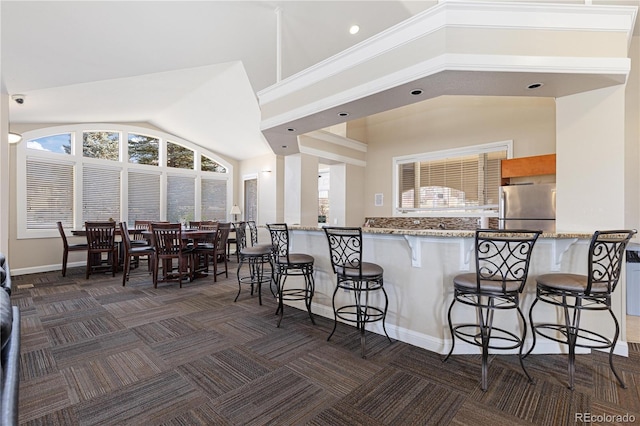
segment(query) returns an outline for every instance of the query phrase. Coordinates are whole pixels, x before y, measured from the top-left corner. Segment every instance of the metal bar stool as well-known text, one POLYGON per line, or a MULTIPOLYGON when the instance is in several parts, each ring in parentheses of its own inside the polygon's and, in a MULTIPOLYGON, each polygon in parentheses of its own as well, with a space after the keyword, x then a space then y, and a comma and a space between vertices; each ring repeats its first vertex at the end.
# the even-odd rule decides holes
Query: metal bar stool
POLYGON ((298 301, 303 300, 312 323, 316 325, 311 310, 311 305, 315 289, 315 283, 313 274, 314 270, 314 259, 311 255, 296 253, 291 253, 289 246, 290 241, 288 227, 286 223, 274 223, 267 224, 271 237, 277 288, 278 307, 276 313, 280 315, 277 325, 279 327, 283 317, 284 300, 291 301, 298 301), (285 288, 286 279, 290 276, 302 276, 304 281, 303 286, 285 288))
POLYGON ((609 362, 611 370, 622 387, 626 387, 622 379, 616 371, 613 364, 613 354, 619 334, 619 324, 611 308, 611 296, 617 285, 625 257, 625 248, 637 230, 612 230, 610 231, 597 231, 593 234, 588 251, 588 268, 587 275, 564 273, 554 273, 537 276, 536 298, 529 311, 529 317, 533 330, 533 344, 526 355, 530 354, 535 347, 537 334, 569 346, 568 359, 569 389, 574 390, 575 362, 575 347, 588 348, 609 349, 609 362), (591 311, 608 311, 616 328, 612 339, 601 334, 581 327, 580 322, 582 313, 591 311), (533 323, 533 309, 539 301, 560 307, 563 313, 564 323, 533 323))
POLYGON ((362 261, 362 229, 357 227, 325 227, 324 230, 328 240, 332 267, 337 279, 337 284, 333 294, 332 301, 334 316, 334 327, 327 340, 331 338, 336 329, 338 317, 344 321, 356 324, 361 336, 361 356, 365 359, 365 328, 366 324, 378 321, 382 321, 383 330, 390 343, 392 342, 386 330, 385 321, 388 308, 388 297, 383 285, 383 268, 376 264, 362 261), (354 303, 336 308, 336 297, 340 288, 353 293, 354 303), (384 307, 372 306, 370 299, 371 292, 380 292, 384 300, 384 307))
POLYGON ((271 264, 271 258, 272 252, 270 246, 247 246, 246 241, 246 225, 244 221, 236 225, 236 241, 239 260, 237 271, 237 276, 239 289, 234 302, 237 300, 241 292, 242 284, 249 284, 251 289, 251 295, 253 295, 256 286, 260 305, 262 305, 261 290, 263 283, 267 283, 272 281, 272 275, 273 267, 271 264), (241 271, 244 263, 248 263, 249 275, 241 276, 241 271), (265 265, 270 265, 270 271, 265 273, 265 265))
POLYGON ((526 320, 519 306, 519 297, 522 292, 527 279, 530 261, 534 245, 542 231, 518 230, 488 230, 478 229, 475 235, 475 252, 476 272, 460 274, 454 277, 454 298, 448 310, 448 319, 452 340, 452 347, 443 362, 449 358, 454 350, 456 337, 467 343, 482 347, 482 374, 481 387, 483 391, 487 391, 488 373, 488 357, 489 349, 507 350, 519 348, 519 358, 522 369, 531 383, 534 381, 524 367, 522 351, 527 329, 526 320), (523 333, 519 336, 513 332, 493 325, 494 311, 515 309, 521 321, 523 333), (453 325, 451 313, 456 302, 476 308, 477 323, 453 325))

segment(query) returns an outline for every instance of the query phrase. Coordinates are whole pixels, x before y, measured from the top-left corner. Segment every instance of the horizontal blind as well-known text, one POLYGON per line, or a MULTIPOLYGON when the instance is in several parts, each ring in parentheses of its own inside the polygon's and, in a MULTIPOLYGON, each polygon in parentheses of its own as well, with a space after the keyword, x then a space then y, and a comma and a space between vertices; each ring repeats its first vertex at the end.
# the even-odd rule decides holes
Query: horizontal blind
POLYGON ((56 222, 60 220, 65 228, 73 228, 74 178, 74 168, 73 164, 52 163, 33 159, 27 159, 26 170, 27 229, 47 229, 56 228, 56 222))
POLYGON ((403 208, 414 208, 415 190, 415 163, 399 164, 399 181, 400 187, 398 205, 403 208))
POLYGON ((160 187, 161 183, 159 174, 144 173, 129 171, 128 176, 128 222, 132 227, 136 220, 145 220, 160 221, 160 187))
POLYGON ((501 160, 506 158, 507 150, 499 150, 448 158, 437 158, 398 165, 399 195, 399 208, 435 209, 462 208, 498 204, 498 189, 501 183, 501 160))
POLYGON ((227 184, 226 180, 208 179, 202 179, 201 186, 201 220, 214 220, 224 221, 226 217, 227 207, 226 201, 227 197, 227 184))
POLYGON ((506 151, 498 151, 485 154, 485 162, 486 160, 484 176, 485 177, 484 188, 484 204, 498 204, 499 200, 499 188, 501 185, 501 161, 507 158, 506 151))
POLYGON ((171 222, 186 222, 195 220, 195 178, 190 176, 183 176, 169 175, 167 178, 167 220, 171 222))
POLYGON ((120 180, 121 173, 119 169, 93 167, 84 165, 83 170, 83 222, 90 221, 105 221, 109 219, 119 220, 120 216, 120 180))

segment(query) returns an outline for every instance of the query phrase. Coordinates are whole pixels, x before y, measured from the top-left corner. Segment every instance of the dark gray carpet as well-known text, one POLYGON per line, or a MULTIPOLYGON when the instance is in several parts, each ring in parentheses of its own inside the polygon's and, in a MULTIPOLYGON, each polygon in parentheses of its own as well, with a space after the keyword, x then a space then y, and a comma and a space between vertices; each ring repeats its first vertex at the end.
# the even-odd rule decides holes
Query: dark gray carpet
POLYGON ((621 390, 610 371, 606 354, 578 355, 575 392, 568 391, 565 356, 531 355, 526 362, 537 383, 531 386, 524 376, 515 355, 492 356, 488 392, 480 391, 480 356, 455 356, 443 365, 441 356, 400 342, 390 344, 383 335, 367 334, 367 359, 360 359, 359 335, 354 328, 340 324, 330 343, 326 341, 333 322, 318 316, 314 327, 305 312, 287 307, 281 328, 276 328, 275 301, 268 290, 263 292, 263 307, 245 287, 237 303, 232 302, 238 290, 234 277, 214 283, 210 276, 184 285, 164 284, 154 290, 145 266, 132 272, 131 282, 122 288, 121 276, 95 275, 85 281, 83 268, 69 269, 66 279, 56 272, 15 277, 13 300, 22 310, 22 333, 20 401, 20 423, 27 425, 249 425, 253 424, 372 425, 454 424, 459 425, 576 424, 576 412, 597 415, 630 415, 640 422, 640 344, 630 344, 630 358, 616 357, 615 361, 629 388, 621 390))

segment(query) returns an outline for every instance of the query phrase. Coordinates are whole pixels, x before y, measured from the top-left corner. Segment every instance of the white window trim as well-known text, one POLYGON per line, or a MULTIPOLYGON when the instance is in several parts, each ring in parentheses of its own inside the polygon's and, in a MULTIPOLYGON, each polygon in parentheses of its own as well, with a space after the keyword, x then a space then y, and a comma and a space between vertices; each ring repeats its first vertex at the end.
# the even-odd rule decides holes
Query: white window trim
POLYGON ((46 238, 59 237, 58 229, 45 229, 33 230, 27 229, 26 210, 26 166, 28 158, 37 158, 42 161, 71 164, 75 167, 74 178, 74 228, 80 228, 82 217, 82 168, 84 164, 121 169, 121 217, 117 219, 126 221, 128 217, 128 171, 131 169, 142 172, 158 173, 161 175, 160 210, 160 220, 166 220, 167 195, 166 190, 166 177, 170 174, 177 174, 195 176, 196 180, 194 200, 196 204, 196 218, 200 215, 201 183, 200 176, 204 175, 227 181, 227 205, 231 205, 233 200, 233 165, 216 154, 196 144, 167 133, 143 127, 110 123, 86 123, 82 124, 47 127, 23 133, 23 140, 30 140, 53 135, 70 133, 72 146, 70 155, 28 149, 26 143, 19 144, 17 148, 16 182, 17 202, 17 239, 46 238), (108 131, 120 133, 120 161, 105 160, 83 157, 82 148, 82 133, 87 131, 108 131), (141 134, 159 139, 159 166, 143 165, 128 162, 127 133, 141 134), (193 150, 195 155, 194 170, 179 169, 166 166, 166 141, 179 144, 193 150), (199 171, 200 155, 205 155, 225 167, 228 173, 204 172, 199 171))
POLYGON ((479 154, 503 149, 507 151, 507 158, 512 158, 513 154, 513 139, 483 144, 450 149, 430 152, 392 157, 393 179, 393 208, 392 217, 412 216, 421 217, 436 217, 477 216, 489 216, 498 214, 489 214, 480 208, 476 210, 464 212, 449 212, 445 210, 421 211, 412 211, 402 212, 398 205, 399 191, 399 185, 398 166, 403 164, 461 156, 479 154))

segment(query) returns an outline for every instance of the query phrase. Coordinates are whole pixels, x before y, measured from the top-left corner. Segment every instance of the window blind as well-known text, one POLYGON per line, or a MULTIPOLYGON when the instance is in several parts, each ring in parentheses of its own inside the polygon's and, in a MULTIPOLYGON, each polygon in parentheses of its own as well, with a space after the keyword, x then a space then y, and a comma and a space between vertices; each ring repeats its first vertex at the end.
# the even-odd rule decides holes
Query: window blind
POLYGON ((73 228, 74 172, 74 164, 54 163, 32 159, 27 159, 26 168, 26 183, 27 189, 26 193, 27 207, 27 229, 41 229, 56 228, 56 221, 61 221, 65 228, 73 228))
POLYGON ((145 173, 129 171, 128 176, 128 222, 132 227, 136 220, 149 220, 160 221, 160 174, 145 173))
POLYGON ((226 188, 227 190, 227 184, 225 180, 211 179, 202 179, 201 184, 201 216, 202 220, 216 220, 223 221, 226 219, 227 207, 226 198, 227 200, 226 188))
POLYGON ((462 209, 497 204, 498 200, 498 189, 500 185, 500 170, 501 160, 506 158, 506 150, 502 150, 455 157, 430 159, 408 163, 398 164, 399 200, 399 208, 412 209, 462 209))
POLYGON ((110 168, 100 168, 85 165, 83 168, 83 222, 90 221, 105 221, 110 219, 119 220, 120 216, 120 169, 110 168))
POLYGON ((169 175, 167 178, 167 220, 171 222, 186 222, 194 220, 195 216, 195 178, 190 176, 169 175))

